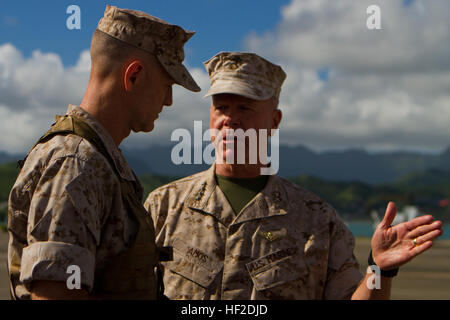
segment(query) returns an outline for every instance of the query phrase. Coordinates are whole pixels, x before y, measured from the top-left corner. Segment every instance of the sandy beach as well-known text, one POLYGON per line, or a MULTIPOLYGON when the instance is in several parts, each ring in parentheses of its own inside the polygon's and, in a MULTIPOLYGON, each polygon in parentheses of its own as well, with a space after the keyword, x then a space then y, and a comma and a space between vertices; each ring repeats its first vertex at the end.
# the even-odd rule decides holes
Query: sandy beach
MULTIPOLYGON (((401 268, 398 275, 393 281, 392 294, 392 299, 450 299, 450 240, 437 240, 432 248, 401 268)), ((8 279, 6 269, 6 265, 8 234, 4 232, 0 231, 0 300, 10 299, 8 279)), ((356 243, 355 254, 361 265, 361 272, 365 272, 367 267, 367 257, 370 250, 370 239, 366 238, 357 238, 356 243)))

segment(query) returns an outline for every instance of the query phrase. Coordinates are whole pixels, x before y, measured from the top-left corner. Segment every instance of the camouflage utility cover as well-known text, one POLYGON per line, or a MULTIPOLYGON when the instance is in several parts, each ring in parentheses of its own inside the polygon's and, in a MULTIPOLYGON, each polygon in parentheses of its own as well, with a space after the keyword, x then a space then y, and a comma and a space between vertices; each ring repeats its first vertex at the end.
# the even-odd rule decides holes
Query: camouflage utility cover
MULTIPOLYGON (((10 239, 8 251, 8 264, 10 272, 15 268, 11 261, 20 261, 20 278, 13 284, 17 298, 26 299, 30 297, 29 285, 32 280, 47 280, 65 282, 70 275, 66 272, 69 265, 78 265, 81 270, 81 283, 90 291, 93 287, 95 275, 107 267, 110 258, 124 251, 137 231, 138 225, 127 213, 122 198, 119 180, 105 157, 100 153, 86 140, 78 136, 70 134, 65 136, 55 136, 45 143, 38 144, 30 153, 10 193, 8 226, 10 233, 10 239)), ((81 118, 98 134, 112 158, 118 172, 123 179, 139 183, 131 169, 105 128, 86 112, 77 106, 69 105, 67 114, 81 118)))
POLYGON ((173 246, 174 260, 164 263, 164 273, 165 295, 173 299, 349 299, 363 277, 353 254, 354 238, 332 207, 313 194, 277 176, 271 176, 266 186, 237 216, 215 181, 213 165, 210 169, 159 188, 149 195, 144 205, 151 215, 155 224, 157 246, 173 246))
POLYGON ((261 57, 253 53, 233 52, 220 52, 205 63, 204 64, 210 78, 210 89, 205 97, 217 94, 227 93, 240 95, 255 100, 265 100, 274 97, 279 98, 281 87, 286 77, 285 73, 280 66, 276 65, 261 57))
POLYGON ((179 26, 171 24, 158 18, 141 11, 127 9, 123 9, 107 5, 105 11, 104 16, 99 22, 97 29, 111 36, 155 55, 165 69, 174 80, 177 83, 192 91, 198 92, 200 89, 190 74, 181 62, 184 60, 184 44, 196 33, 185 30, 179 26))

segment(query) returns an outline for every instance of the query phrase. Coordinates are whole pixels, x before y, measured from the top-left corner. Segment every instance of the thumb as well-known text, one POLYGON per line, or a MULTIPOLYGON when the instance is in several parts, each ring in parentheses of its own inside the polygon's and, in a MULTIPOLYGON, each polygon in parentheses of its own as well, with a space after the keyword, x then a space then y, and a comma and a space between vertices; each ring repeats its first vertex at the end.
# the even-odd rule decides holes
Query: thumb
POLYGON ((379 228, 384 229, 388 229, 391 225, 395 218, 397 209, 395 203, 393 202, 389 202, 383 219, 380 223, 379 226, 379 228))

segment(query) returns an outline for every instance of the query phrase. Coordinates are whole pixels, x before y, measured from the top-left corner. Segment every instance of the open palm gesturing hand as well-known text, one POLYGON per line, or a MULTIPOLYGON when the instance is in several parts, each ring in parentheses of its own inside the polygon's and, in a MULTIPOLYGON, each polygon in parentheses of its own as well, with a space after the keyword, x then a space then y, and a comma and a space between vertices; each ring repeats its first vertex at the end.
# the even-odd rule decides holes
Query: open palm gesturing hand
POLYGON ((430 248, 433 244, 433 240, 442 234, 442 221, 432 221, 435 219, 430 215, 426 215, 418 217, 406 222, 391 226, 396 214, 396 207, 393 202, 389 202, 383 219, 374 232, 371 242, 372 252, 375 263, 383 270, 389 270, 397 268, 411 260, 416 256, 430 248))

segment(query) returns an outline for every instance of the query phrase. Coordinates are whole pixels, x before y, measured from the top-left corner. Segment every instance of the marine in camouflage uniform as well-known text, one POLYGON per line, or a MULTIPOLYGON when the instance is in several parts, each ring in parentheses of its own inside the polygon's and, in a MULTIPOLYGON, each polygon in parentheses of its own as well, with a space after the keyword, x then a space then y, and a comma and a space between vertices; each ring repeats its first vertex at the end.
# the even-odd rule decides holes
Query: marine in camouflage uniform
MULTIPOLYGON (((215 163, 210 169, 159 188, 149 195, 144 205, 150 213, 155 224, 157 245, 172 246, 175 260, 163 263, 164 273, 165 295, 173 299, 349 299, 362 279, 357 262, 353 254, 354 238, 342 222, 333 208, 315 195, 286 180, 275 175, 270 176, 262 189, 245 205, 241 205, 237 212, 233 208, 233 204, 218 184, 215 163)), ((207 96, 225 93, 231 93, 257 100, 264 100, 273 97, 278 98, 285 75, 281 68, 254 54, 244 53, 222 52, 210 59, 205 65, 211 80, 211 87, 207 96)))
MULTIPOLYGON (((136 176, 127 163, 111 134, 98 120, 79 106, 69 105, 66 116, 58 117, 52 127, 29 152, 10 194, 8 225, 10 237, 8 252, 8 265, 12 297, 18 299, 30 299, 34 281, 53 281, 67 284, 69 266, 78 266, 81 272, 81 285, 93 298, 138 299, 155 299, 157 295, 157 278, 156 271, 158 255, 155 245, 153 224, 142 205, 142 188, 136 176)), ((194 34, 142 12, 107 6, 104 17, 100 20, 97 31, 152 54, 156 57, 173 81, 193 91, 199 91, 198 86, 181 63, 183 59, 183 44, 194 34)))
POLYGON ((155 225, 157 245, 173 246, 174 261, 163 262, 165 295, 172 299, 343 299, 350 297, 362 278, 358 270, 358 263, 353 255, 354 239, 337 215, 334 209, 313 194, 286 180, 274 175, 270 177, 265 188, 236 215, 224 194, 218 186, 214 175, 215 165, 208 170, 177 181, 157 189, 150 194, 144 205, 151 214, 155 225))
POLYGON ((372 268, 363 278, 354 255, 354 238, 332 207, 317 196, 288 181, 277 176, 261 163, 228 163, 226 147, 222 155, 217 149, 229 145, 229 140, 236 138, 222 132, 231 129, 277 129, 281 119, 281 112, 277 107, 282 84, 286 76, 281 68, 253 53, 221 52, 205 63, 212 84, 206 96, 212 96, 210 115, 210 129, 218 129, 224 138, 222 142, 214 132, 211 136, 219 155, 214 165, 208 170, 168 184, 153 191, 144 204, 155 224, 156 241, 159 246, 173 246, 174 261, 163 262, 165 294, 172 299, 386 299, 390 297, 391 282, 399 267, 431 247, 434 239, 442 234, 442 222, 428 215, 392 226, 396 212, 395 203, 389 202, 383 219, 374 232, 371 243, 372 250, 368 261, 372 268), (378 269, 381 287, 367 286, 369 282, 373 284, 373 271, 378 269))

